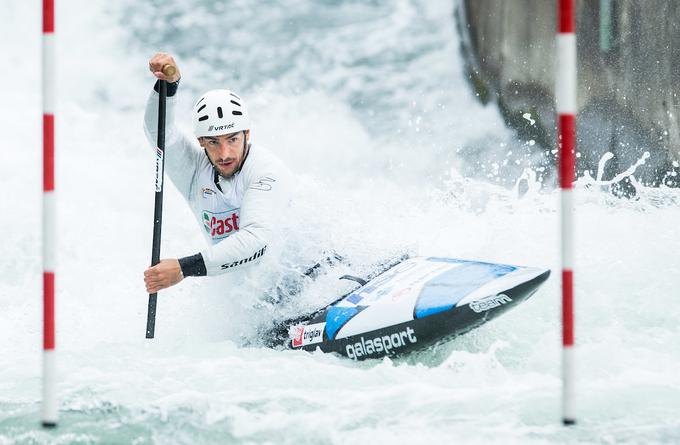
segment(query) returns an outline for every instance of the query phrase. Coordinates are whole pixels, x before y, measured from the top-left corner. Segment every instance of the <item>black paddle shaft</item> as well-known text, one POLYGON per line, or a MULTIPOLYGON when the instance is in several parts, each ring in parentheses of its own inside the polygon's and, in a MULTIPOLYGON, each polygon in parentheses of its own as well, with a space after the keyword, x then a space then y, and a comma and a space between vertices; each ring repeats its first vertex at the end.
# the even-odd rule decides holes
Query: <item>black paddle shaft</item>
MULTIPOLYGON (((167 83, 163 80, 159 80, 159 87, 158 129, 157 141, 156 162, 155 202, 154 207, 154 215, 153 238, 151 267, 157 265, 160 261, 161 230, 162 226, 163 190, 164 166, 165 130, 167 83)), ((146 333, 146 338, 154 338, 155 332, 155 322, 157 299, 157 293, 149 294, 147 318, 146 333)))

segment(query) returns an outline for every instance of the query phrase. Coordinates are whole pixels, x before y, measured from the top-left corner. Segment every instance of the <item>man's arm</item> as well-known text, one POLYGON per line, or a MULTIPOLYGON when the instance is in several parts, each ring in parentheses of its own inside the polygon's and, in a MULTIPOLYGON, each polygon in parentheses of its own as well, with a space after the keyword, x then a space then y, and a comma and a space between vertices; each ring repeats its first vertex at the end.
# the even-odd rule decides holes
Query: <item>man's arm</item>
POLYGON ((271 246, 278 226, 287 220, 287 213, 291 196, 291 181, 287 170, 279 172, 263 172, 254 177, 245 193, 240 211, 239 230, 216 245, 207 248, 200 253, 204 261, 206 275, 216 275, 241 269, 251 265, 264 255, 271 246))
POLYGON ((188 276, 216 275, 242 269, 255 263, 266 254, 272 243, 278 242, 275 238, 277 226, 287 221, 293 183, 292 175, 284 165, 277 162, 256 168, 254 172, 249 172, 251 180, 246 182, 250 184, 244 195, 241 207, 238 231, 215 245, 193 255, 182 258, 162 260, 159 264, 148 269, 144 274, 144 281, 150 293, 175 285, 188 276))
MULTIPOLYGON (((166 145, 164 153, 165 159, 165 168, 169 177, 180 192, 187 200, 191 195, 191 188, 200 159, 201 153, 192 143, 190 139, 183 134, 177 128, 174 121, 175 97, 167 97, 166 106, 166 145)), ((157 127, 159 94, 153 90, 147 101, 144 123, 145 133, 150 144, 155 149, 157 137, 157 127)))
POLYGON ((162 67, 169 64, 177 67, 173 57, 163 53, 159 53, 154 56, 149 63, 149 68, 158 79, 147 101, 144 119, 144 130, 150 145, 155 149, 157 140, 158 106, 159 100, 158 87, 160 79, 168 81, 167 98, 166 103, 165 168, 171 180, 186 199, 190 198, 192 182, 202 154, 197 145, 177 128, 175 121, 176 94, 179 84, 179 69, 176 68, 176 73, 170 77, 161 72, 162 67))
POLYGON ((261 173, 255 176, 244 196, 240 214, 239 230, 229 237, 197 254, 178 259, 165 259, 145 272, 144 279, 148 293, 156 292, 179 283, 186 276, 195 276, 216 275, 245 268, 257 262, 267 251, 271 242, 275 242, 272 236, 276 231, 276 226, 286 220, 291 196, 292 180, 290 173, 283 165, 277 170, 264 170, 272 173, 261 173))
MULTIPOLYGON (((192 144, 191 140, 185 136, 175 127, 175 95, 179 86, 180 72, 175 61, 170 55, 163 53, 156 53, 149 62, 149 69, 157 79, 156 83, 147 103, 144 119, 144 127, 147 138, 152 147, 156 149, 158 116, 159 90, 159 81, 164 80, 168 83, 167 88, 166 111, 165 158, 164 162, 169 176, 182 195, 188 200, 191 195, 191 189, 201 154, 199 149, 192 144), (169 76, 163 73, 163 68, 166 64, 175 67, 173 75, 169 76)), ((178 283, 184 278, 178 259, 162 259, 160 263, 147 269, 144 273, 144 281, 148 292, 153 293, 178 283)))
POLYGON ((255 162, 244 170, 246 188, 239 212, 238 231, 214 245, 209 247, 194 255, 179 259, 184 276, 216 275, 241 269, 255 263, 271 249, 271 243, 277 240, 272 238, 277 235, 277 228, 288 219, 293 181, 292 175, 285 165, 266 153, 257 153, 257 159, 251 159, 255 162))

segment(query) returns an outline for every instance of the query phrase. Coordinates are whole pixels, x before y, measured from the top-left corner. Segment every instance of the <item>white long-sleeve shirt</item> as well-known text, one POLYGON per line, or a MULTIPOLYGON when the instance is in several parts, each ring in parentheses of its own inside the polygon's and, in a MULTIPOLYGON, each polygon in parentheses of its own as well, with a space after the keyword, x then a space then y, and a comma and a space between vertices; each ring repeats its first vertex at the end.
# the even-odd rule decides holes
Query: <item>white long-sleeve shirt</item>
MULTIPOLYGON (((241 170, 228 179, 217 175, 219 187, 215 183, 215 170, 197 140, 182 133, 174 123, 176 96, 168 96, 166 104, 165 169, 169 177, 186 200, 200 226, 209 246, 199 252, 208 275, 214 275, 239 269, 257 262, 277 240, 279 226, 286 221, 293 185, 293 176, 281 161, 265 148, 251 144, 241 170)), ((150 143, 155 149, 157 138, 158 93, 153 91, 148 99, 144 122, 145 132, 150 143)), ((192 261, 200 260, 197 255, 192 261)))

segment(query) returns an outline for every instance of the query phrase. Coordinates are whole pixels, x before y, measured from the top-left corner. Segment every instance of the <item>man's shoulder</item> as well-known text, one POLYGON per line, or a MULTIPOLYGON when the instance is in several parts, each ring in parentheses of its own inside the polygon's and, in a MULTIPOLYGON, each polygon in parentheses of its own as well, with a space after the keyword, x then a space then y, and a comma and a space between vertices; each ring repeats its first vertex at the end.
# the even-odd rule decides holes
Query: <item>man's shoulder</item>
POLYGON ((267 191, 272 189, 272 184, 278 184, 277 189, 282 190, 289 190, 294 182, 293 176, 291 172, 285 164, 276 154, 261 146, 252 144, 247 160, 244 166, 244 180, 246 188, 250 189, 267 191))
POLYGON ((265 173, 276 174, 289 175, 290 171, 283 161, 272 151, 260 145, 252 144, 245 164, 244 165, 244 169, 248 174, 257 176, 265 173))
POLYGON ((276 154, 271 150, 269 148, 259 144, 251 144, 249 151, 249 159, 251 157, 259 162, 267 162, 272 161, 277 162, 282 162, 276 154))

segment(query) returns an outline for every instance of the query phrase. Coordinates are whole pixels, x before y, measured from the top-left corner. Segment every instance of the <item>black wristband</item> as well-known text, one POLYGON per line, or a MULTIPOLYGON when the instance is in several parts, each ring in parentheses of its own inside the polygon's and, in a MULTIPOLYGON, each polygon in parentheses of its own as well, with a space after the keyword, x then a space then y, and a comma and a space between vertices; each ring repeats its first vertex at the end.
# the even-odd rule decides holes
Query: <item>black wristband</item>
MULTIPOLYGON (((167 88, 166 93, 167 97, 171 97, 175 95, 177 91, 179 85, 180 79, 179 79, 175 82, 167 82, 167 88)), ((154 86, 154 90, 158 93, 160 88, 160 80, 157 80, 154 86)))
POLYGON ((207 272, 204 260, 201 253, 199 253, 194 255, 181 258, 178 260, 184 277, 193 276, 206 276, 207 272))

